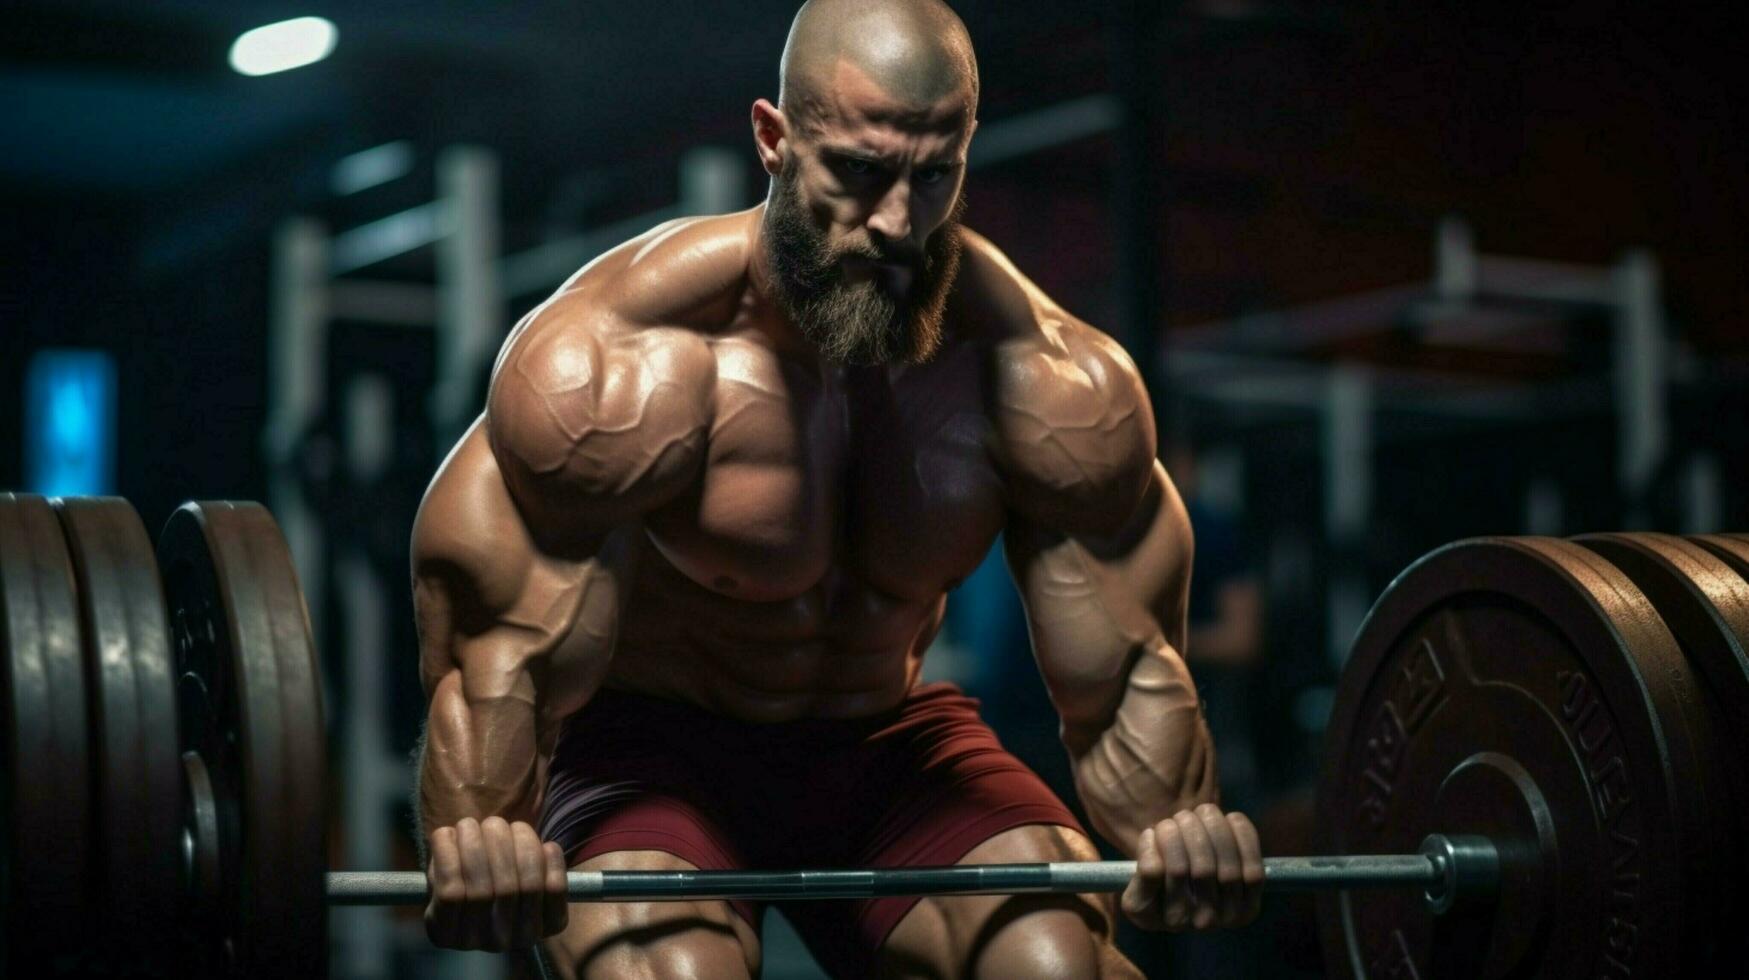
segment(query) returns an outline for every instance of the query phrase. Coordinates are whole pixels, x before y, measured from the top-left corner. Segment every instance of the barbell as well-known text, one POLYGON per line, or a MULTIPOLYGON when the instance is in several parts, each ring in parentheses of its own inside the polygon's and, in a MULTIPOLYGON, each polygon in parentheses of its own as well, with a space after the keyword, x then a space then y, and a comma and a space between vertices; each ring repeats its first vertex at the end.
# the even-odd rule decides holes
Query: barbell
MULTIPOLYGON (((567 874, 567 894, 570 901, 693 901, 714 899, 764 901, 873 898, 891 896, 1115 892, 1123 890, 1137 870, 1135 861, 1017 863, 888 869, 780 871, 572 871, 567 874)), ((1420 888, 1434 913, 1446 912, 1460 903, 1490 899, 1499 879, 1498 851, 1486 837, 1428 835, 1417 854, 1266 858, 1264 862, 1265 891, 1307 891, 1360 888, 1420 888)), ((428 878, 423 872, 329 872, 326 877, 326 899, 333 905, 425 904, 429 898, 428 878)))
MULTIPOLYGON (((1749 732, 1749 537, 1621 534, 1575 538, 1484 538, 1447 545, 1415 563, 1388 587, 1363 624, 1338 687, 1323 754, 1316 821, 1320 848, 1340 856, 1268 858, 1266 889, 1316 891, 1327 966, 1339 976, 1670 976, 1715 973, 1746 961, 1739 893, 1749 778, 1736 750, 1749 732)), ((5 960, 9 970, 189 976, 325 976, 327 905, 424 902, 427 884, 420 872, 325 872, 326 752, 313 641, 285 542, 266 510, 252 503, 191 503, 176 511, 154 544, 125 500, 0 495, 0 680, 4 680, 5 960)), ((768 899, 1120 890, 1135 870, 1130 861, 866 870, 569 873, 575 900, 768 899)))

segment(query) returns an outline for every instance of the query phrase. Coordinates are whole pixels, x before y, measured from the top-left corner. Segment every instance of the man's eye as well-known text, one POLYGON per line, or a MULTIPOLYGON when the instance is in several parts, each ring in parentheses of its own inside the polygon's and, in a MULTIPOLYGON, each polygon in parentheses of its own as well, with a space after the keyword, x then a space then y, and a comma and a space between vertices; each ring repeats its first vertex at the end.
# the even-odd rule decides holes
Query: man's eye
POLYGON ((926 167, 916 171, 916 176, 920 183, 933 184, 938 183, 947 176, 948 170, 944 167, 926 167))
POLYGON ((842 162, 843 169, 850 174, 861 176, 872 172, 874 166, 868 161, 855 158, 845 158, 842 162))

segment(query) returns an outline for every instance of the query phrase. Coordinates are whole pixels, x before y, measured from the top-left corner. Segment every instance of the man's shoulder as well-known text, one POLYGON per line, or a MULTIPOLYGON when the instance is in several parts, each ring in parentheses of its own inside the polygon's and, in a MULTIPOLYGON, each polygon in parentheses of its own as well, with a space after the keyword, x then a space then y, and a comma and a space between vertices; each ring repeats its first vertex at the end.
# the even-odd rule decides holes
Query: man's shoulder
POLYGON ((606 252, 581 269, 557 292, 552 303, 579 303, 608 314, 626 330, 645 326, 706 328, 720 325, 732 315, 748 282, 754 210, 719 215, 681 218, 664 222, 606 252))
POLYGON ((588 392, 598 401, 635 380, 664 387, 708 388, 714 368, 707 338, 731 319, 746 283, 748 212, 667 221, 603 254, 578 272, 550 298, 522 318, 505 342, 493 371, 493 391, 588 392))
POLYGON ((1016 334, 1031 333, 1043 307, 1054 305, 1043 291, 1018 269, 1003 251, 987 238, 963 226, 959 232, 961 243, 960 266, 950 298, 950 311, 968 334, 988 343, 995 343, 1016 334))
POLYGON ((515 497, 526 506, 537 498, 595 502, 610 518, 641 513, 685 486, 702 460, 715 386, 715 361, 706 340, 692 329, 663 327, 626 327, 588 317, 530 321, 509 341, 494 372, 487 398, 486 425, 491 448, 515 497))
MULTIPOLYGON (((1103 374, 1116 373, 1139 383, 1139 373, 1130 357, 1112 337, 1070 313, 1027 276, 993 243, 967 228, 963 231, 962 270, 954 298, 954 311, 969 336, 990 351, 999 372, 1048 370, 1061 361, 1103 374)), ((1120 394, 1124 385, 1111 390, 1120 394)))
POLYGON ((750 210, 723 215, 680 219, 662 224, 615 250, 610 276, 604 278, 604 291, 622 318, 631 324, 673 327, 716 328, 731 319, 747 287, 756 212, 750 210))
POLYGON ((1155 449, 1154 417, 1139 371, 1130 356, 1113 338, 1068 312, 1037 287, 985 238, 968 234, 965 252, 968 287, 963 308, 989 353, 989 411, 997 433, 997 450, 1019 511, 1067 530, 1099 520, 1102 513, 1121 519, 1143 491, 1152 472, 1155 449))
POLYGON ((608 253, 580 272, 565 288, 518 323, 499 355, 488 396, 487 428, 494 452, 519 499, 557 491, 641 510, 685 484, 701 459, 712 410, 717 365, 709 343, 709 330, 729 320, 745 273, 745 244, 736 241, 736 214, 666 223, 608 253))

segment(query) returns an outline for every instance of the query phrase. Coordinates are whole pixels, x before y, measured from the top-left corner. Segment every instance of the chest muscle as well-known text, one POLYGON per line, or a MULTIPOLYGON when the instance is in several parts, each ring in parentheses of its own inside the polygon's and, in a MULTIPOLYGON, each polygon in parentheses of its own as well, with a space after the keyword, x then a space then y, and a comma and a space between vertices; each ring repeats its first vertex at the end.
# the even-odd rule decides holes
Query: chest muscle
POLYGON ((990 428, 974 387, 951 363, 926 366, 893 380, 882 376, 809 378, 787 371, 769 359, 728 364, 719 377, 719 400, 706 465, 695 490, 648 521, 651 540, 667 560, 697 584, 727 596, 755 601, 787 599, 825 588, 848 594, 870 591, 907 599, 932 599, 978 566, 1003 521, 1002 490, 986 449, 990 428))

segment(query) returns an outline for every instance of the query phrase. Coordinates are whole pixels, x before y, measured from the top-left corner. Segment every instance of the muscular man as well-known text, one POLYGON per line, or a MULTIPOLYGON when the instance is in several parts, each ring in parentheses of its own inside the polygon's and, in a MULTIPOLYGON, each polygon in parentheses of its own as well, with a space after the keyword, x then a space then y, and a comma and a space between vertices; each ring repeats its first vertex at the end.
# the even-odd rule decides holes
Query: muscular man
MULTIPOLYGON (((986 240, 958 223, 966 152, 974 130, 979 78, 964 25, 938 0, 811 0, 796 17, 784 53, 779 104, 753 104, 755 148, 771 179, 767 202, 746 212, 666 223, 593 261, 515 328, 498 360, 485 412, 444 463, 422 505, 413 540, 414 585, 430 711, 419 785, 433 887, 427 930, 443 946, 496 949, 538 941, 563 977, 749 977, 760 969, 759 908, 750 903, 563 904, 563 870, 913 865, 1095 859, 1095 848, 1063 804, 1000 745, 952 685, 918 683, 921 659, 941 621, 947 592, 976 566, 1000 530, 1025 602, 1036 655, 1093 829, 1140 864, 1121 907, 1146 928, 1236 925, 1255 915, 1262 873, 1255 833, 1244 817, 1216 810, 1213 750, 1182 655, 1192 536, 1180 500, 1156 460, 1152 413, 1132 362, 1112 340, 1058 307, 986 240)), ((784 911, 835 976, 1054 977, 1138 975, 1110 943, 1113 903, 1099 896, 980 896, 795 903, 784 911)))

